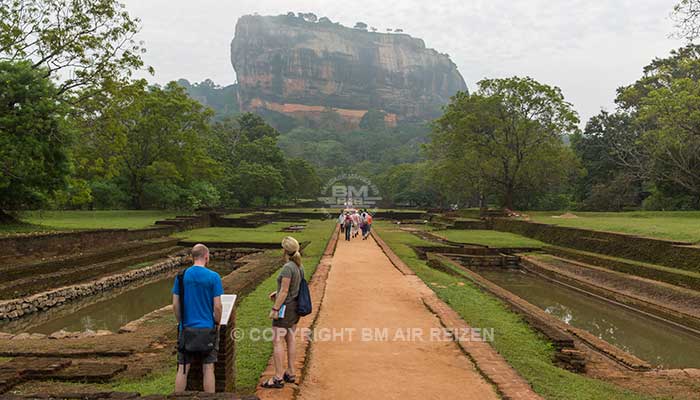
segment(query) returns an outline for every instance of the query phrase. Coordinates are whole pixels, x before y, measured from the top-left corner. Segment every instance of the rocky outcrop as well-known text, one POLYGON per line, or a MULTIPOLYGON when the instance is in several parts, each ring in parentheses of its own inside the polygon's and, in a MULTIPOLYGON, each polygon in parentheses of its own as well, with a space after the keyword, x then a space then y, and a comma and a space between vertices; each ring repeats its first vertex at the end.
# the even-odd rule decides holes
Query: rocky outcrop
POLYGON ((385 122, 392 125, 398 120, 420 120, 434 117, 457 91, 466 90, 465 82, 448 55, 426 48, 423 40, 401 33, 388 34, 348 28, 322 18, 319 22, 312 22, 292 15, 274 16, 247 16, 239 18, 231 48, 231 60, 237 76, 239 106, 244 110, 264 109, 291 115, 318 117, 331 109, 346 120, 358 124, 368 110, 380 110, 385 112, 385 122))

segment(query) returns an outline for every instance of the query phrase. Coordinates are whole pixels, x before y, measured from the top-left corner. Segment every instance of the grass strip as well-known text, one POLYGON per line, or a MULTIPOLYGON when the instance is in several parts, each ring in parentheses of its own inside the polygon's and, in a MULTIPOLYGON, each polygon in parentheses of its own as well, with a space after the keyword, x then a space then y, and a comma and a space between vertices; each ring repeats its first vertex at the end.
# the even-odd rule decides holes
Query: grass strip
POLYGON ((174 217, 180 214, 188 214, 186 212, 152 210, 100 210, 98 211, 33 211, 20 214, 20 219, 25 222, 40 226, 44 229, 72 229, 76 230, 85 229, 135 229, 148 227, 153 225, 156 221, 174 217))
POLYGON ((649 397, 626 390, 609 383, 575 374, 552 365, 554 350, 551 343, 527 325, 519 316, 508 309, 506 305, 496 298, 480 290, 467 278, 462 279, 428 267, 425 262, 419 259, 410 246, 420 244, 420 239, 385 222, 379 222, 374 224, 383 239, 392 249, 439 297, 453 308, 470 326, 484 328, 493 328, 495 333, 493 346, 532 386, 535 391, 547 399, 558 400, 600 400, 605 399, 634 400, 649 399, 649 397))
MULTIPOLYGON (((264 372, 272 352, 272 343, 268 340, 254 340, 248 335, 244 335, 244 337, 236 342, 236 392, 243 394, 254 393, 260 376, 264 372)), ((276 289, 276 274, 273 274, 261 284, 251 293, 243 299, 236 311, 236 327, 246 333, 254 329, 265 330, 271 326, 271 322, 268 318, 269 310, 271 303, 268 297, 269 293, 276 289)), ((310 279, 315 271, 325 248, 330 235, 335 227, 335 221, 330 220, 326 221, 309 221, 304 231, 291 235, 300 241, 310 241, 309 245, 305 248, 303 260, 306 278, 310 279)), ((279 232, 278 241, 288 234, 279 232)))
POLYGON ((471 230, 450 229, 446 230, 433 231, 433 233, 446 238, 451 241, 461 243, 466 243, 484 245, 491 247, 513 248, 514 247, 543 247, 545 244, 537 240, 528 238, 520 235, 507 232, 494 231, 490 230, 471 230))

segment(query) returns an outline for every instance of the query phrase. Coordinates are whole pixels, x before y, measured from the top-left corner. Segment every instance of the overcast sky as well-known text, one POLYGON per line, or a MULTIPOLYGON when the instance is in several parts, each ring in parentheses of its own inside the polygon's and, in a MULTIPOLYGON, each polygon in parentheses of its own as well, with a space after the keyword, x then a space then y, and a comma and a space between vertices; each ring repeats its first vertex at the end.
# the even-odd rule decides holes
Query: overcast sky
POLYGON ((123 0, 131 14, 142 19, 141 37, 148 50, 144 60, 156 69, 156 75, 150 79, 161 83, 180 78, 198 82, 209 77, 221 86, 235 82, 235 74, 230 61, 229 46, 234 33, 237 18, 246 14, 276 15, 292 11, 312 12, 349 26, 360 20, 383 31, 387 28, 401 28, 410 35, 424 39, 426 45, 451 56, 471 91, 480 79, 487 77, 530 76, 541 82, 560 87, 568 101, 573 103, 583 122, 602 108, 612 109, 616 87, 635 81, 641 74, 642 68, 655 57, 665 57, 671 49, 683 45, 680 41, 668 37, 674 26, 668 15, 677 0, 407 0, 396 1, 374 0, 198 0, 123 0))

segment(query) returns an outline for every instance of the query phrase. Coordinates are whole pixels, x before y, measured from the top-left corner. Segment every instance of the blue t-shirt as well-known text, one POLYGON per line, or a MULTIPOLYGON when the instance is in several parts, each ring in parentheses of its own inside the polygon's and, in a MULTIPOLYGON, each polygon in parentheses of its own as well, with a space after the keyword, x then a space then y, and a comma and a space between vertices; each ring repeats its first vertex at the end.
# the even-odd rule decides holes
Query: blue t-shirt
MULTIPOLYGON (((184 275, 184 289, 185 293, 184 298, 184 326, 195 328, 213 328, 215 324, 213 313, 213 299, 222 295, 223 291, 221 279, 218 273, 201 266, 194 265, 187 269, 184 275)), ((178 277, 176 277, 172 293, 180 296, 179 292, 178 277)))

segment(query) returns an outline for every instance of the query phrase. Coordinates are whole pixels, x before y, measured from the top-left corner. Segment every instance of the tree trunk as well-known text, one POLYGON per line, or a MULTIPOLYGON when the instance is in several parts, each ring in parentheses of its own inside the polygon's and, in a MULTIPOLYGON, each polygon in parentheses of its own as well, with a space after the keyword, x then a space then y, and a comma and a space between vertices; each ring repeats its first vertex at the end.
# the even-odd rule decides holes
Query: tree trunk
POLYGON ((513 210, 514 190, 512 185, 506 185, 505 189, 504 200, 504 207, 510 210, 513 210))

